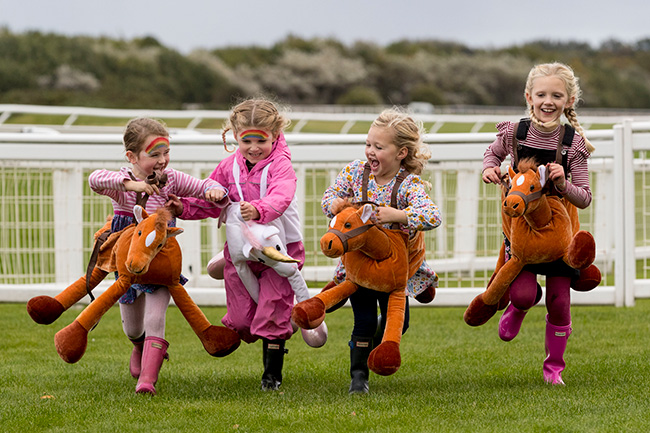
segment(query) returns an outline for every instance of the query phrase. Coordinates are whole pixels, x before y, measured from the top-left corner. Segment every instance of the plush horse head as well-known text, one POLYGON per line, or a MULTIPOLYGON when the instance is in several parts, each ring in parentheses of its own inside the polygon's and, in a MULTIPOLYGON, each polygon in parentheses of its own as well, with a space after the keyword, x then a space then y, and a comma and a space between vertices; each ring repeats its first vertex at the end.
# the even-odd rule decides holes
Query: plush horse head
POLYGON ((125 266, 125 270, 134 275, 146 274, 152 261, 163 248, 166 244, 168 239, 183 233, 183 229, 174 227, 168 227, 168 222, 171 218, 171 214, 166 210, 162 208, 150 217, 142 207, 136 206, 134 209, 134 215, 137 222, 137 226, 131 239, 131 243, 124 261, 125 266))
MULTIPOLYGON (((55 346, 60 357, 66 362, 75 363, 82 357, 86 350, 88 333, 106 312, 126 291, 133 283, 166 285, 175 303, 203 344, 205 349, 213 356, 224 356, 235 350, 240 344, 240 338, 236 332, 222 326, 213 326, 189 296, 179 281, 182 261, 182 254, 175 236, 182 233, 182 229, 166 227, 171 215, 164 209, 160 209, 150 216, 140 206, 136 206, 133 211, 138 225, 134 224, 117 233, 112 233, 100 249, 99 258, 90 275, 88 287, 91 289, 100 283, 109 272, 118 271, 119 277, 108 289, 87 306, 74 322, 55 334, 55 346)), ((53 298, 44 296, 33 298, 28 302, 27 308, 30 315, 36 322, 44 324, 51 323, 86 294, 86 275, 53 298)))
POLYGON ((561 259, 569 266, 579 270, 589 269, 595 258, 595 241, 589 232, 580 230, 576 212, 574 217, 570 216, 564 203, 558 197, 545 195, 542 191, 546 181, 546 170, 544 166, 538 166, 531 158, 519 161, 519 174, 509 169, 511 187, 502 200, 502 228, 511 245, 511 258, 506 262, 503 256, 503 248, 495 271, 485 292, 474 298, 464 315, 465 321, 472 326, 478 326, 488 321, 497 311, 499 302, 523 267, 528 264, 548 263, 561 259))
POLYGON ((323 321, 326 310, 332 307, 348 297, 360 287, 382 292, 389 293, 387 321, 382 343, 371 352, 368 361, 369 368, 374 372, 381 375, 392 375, 401 365, 400 345, 405 309, 405 289, 410 273, 407 234, 399 230, 388 230, 371 223, 372 205, 368 204, 358 207, 349 204, 340 209, 331 222, 328 231, 321 239, 321 250, 329 257, 340 257, 346 269, 346 280, 326 291, 321 292, 309 300, 298 303, 292 311, 292 318, 298 326, 308 329, 316 327, 323 321))

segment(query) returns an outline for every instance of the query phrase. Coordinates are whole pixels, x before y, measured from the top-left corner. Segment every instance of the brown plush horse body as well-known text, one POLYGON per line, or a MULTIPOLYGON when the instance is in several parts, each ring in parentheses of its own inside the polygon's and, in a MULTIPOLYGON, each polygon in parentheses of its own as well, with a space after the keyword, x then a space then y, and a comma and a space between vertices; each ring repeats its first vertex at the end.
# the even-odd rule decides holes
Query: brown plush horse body
POLYGON ((338 285, 294 306, 291 319, 301 328, 312 329, 318 326, 324 319, 326 310, 348 297, 361 287, 381 292, 389 293, 386 326, 382 341, 370 354, 367 366, 374 372, 381 375, 389 375, 395 373, 401 365, 400 344, 404 321, 405 303, 405 291, 408 278, 414 274, 422 263, 422 257, 410 262, 407 247, 409 243, 408 234, 398 230, 388 230, 369 222, 372 206, 367 204, 360 208, 348 205, 339 211, 331 222, 329 231, 321 238, 321 249, 326 256, 334 258, 340 257, 346 270, 346 280, 338 285))
MULTIPOLYGON (((203 344, 207 352, 214 356, 224 356, 235 350, 240 344, 240 338, 236 332, 224 327, 212 325, 194 302, 180 283, 182 256, 180 247, 174 237, 184 231, 179 228, 170 228, 166 225, 170 218, 169 212, 164 209, 159 209, 150 217, 142 207, 136 205, 134 212, 138 223, 112 234, 102 246, 97 263, 92 271, 88 287, 91 289, 101 282, 109 272, 117 271, 119 277, 108 289, 87 306, 74 322, 55 334, 55 346, 60 357, 66 362, 73 363, 81 359, 86 349, 88 333, 112 305, 114 305, 132 284, 153 284, 167 286, 175 303, 203 344)), ((54 298, 46 296, 33 297, 28 303, 27 308, 30 315, 36 323, 47 324, 52 323, 67 309, 87 294, 85 275, 54 298)))
POLYGON ((560 198, 543 194, 542 190, 546 182, 546 172, 544 166, 537 167, 533 160, 521 160, 519 164, 520 173, 516 174, 510 167, 511 189, 502 202, 502 225, 504 233, 511 243, 511 258, 505 262, 504 246, 502 246, 496 269, 484 293, 479 294, 470 304, 463 317, 468 325, 477 326, 486 323, 495 313, 499 307, 504 307, 502 300, 512 282, 527 264, 549 263, 561 259, 569 266, 579 270, 586 270, 585 278, 597 278, 600 282, 600 271, 592 264, 595 257, 595 241, 589 232, 580 230, 576 212, 568 212, 567 207, 560 198))

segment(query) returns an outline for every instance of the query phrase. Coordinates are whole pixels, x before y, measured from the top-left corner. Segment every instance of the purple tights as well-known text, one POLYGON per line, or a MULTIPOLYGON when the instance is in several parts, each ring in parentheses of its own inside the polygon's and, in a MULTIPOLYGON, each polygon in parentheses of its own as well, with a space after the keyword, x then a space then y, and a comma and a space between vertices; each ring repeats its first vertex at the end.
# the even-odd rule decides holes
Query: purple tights
MULTIPOLYGON (((570 286, 571 278, 563 276, 546 277, 546 305, 549 322, 557 326, 564 326, 571 324, 570 301, 570 286)), ((511 302, 517 309, 524 310, 530 309, 535 303, 537 295, 537 275, 529 271, 522 270, 510 286, 510 298, 511 302)))

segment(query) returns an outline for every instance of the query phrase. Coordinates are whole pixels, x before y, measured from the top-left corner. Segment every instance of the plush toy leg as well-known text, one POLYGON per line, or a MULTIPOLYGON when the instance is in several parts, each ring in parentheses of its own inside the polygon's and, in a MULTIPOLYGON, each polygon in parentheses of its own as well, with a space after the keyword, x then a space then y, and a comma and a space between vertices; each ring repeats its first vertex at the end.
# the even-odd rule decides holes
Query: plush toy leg
POLYGON ((352 335, 349 343, 350 349, 350 370, 351 382, 349 390, 349 394, 357 394, 368 393, 369 389, 369 377, 368 358, 372 349, 372 338, 365 338, 352 335))
POLYGON ((326 323, 323 321, 319 326, 313 329, 301 329, 302 336, 305 343, 311 347, 316 348, 322 347, 327 341, 328 335, 328 329, 326 323))
POLYGON ((170 292, 175 303, 202 343, 206 351, 211 355, 217 357, 223 357, 233 352, 239 347, 241 340, 237 332, 226 327, 212 325, 208 320, 204 314, 191 298, 182 285, 178 285, 169 287, 170 292))
MULTIPOLYGON (((43 324, 50 324, 60 317, 61 314, 81 299, 87 294, 86 287, 86 275, 79 279, 63 291, 54 297, 46 296, 38 296, 29 300, 27 304, 27 310, 29 315, 36 323, 43 324)), ((98 268, 94 268, 89 285, 91 289, 97 286, 105 277, 107 273, 98 268)))
POLYGON ((133 377, 137 379, 141 372, 141 365, 143 346, 145 337, 144 333, 142 336, 136 339, 130 339, 134 346, 131 355, 130 359, 129 368, 130 373, 133 377))
POLYGON ((261 388, 263 391, 274 390, 278 390, 282 382, 282 373, 284 356, 287 351, 285 348, 285 340, 273 340, 263 339, 263 360, 264 370, 261 382, 261 388))
POLYGON ((523 267, 522 263, 513 256, 500 269, 497 273, 493 274, 486 290, 474 298, 464 313, 464 319, 467 324, 471 326, 479 326, 487 322, 497 311, 501 298, 506 294, 509 287, 512 282, 520 272, 523 267))
POLYGON ((572 330, 571 325, 557 326, 550 323, 547 316, 546 321, 545 344, 546 358, 543 364, 543 376, 546 383, 564 385, 561 374, 565 368, 565 362, 563 358, 566 348, 568 339, 572 330))
POLYGON ((131 279, 127 277, 121 277, 115 282, 108 289, 93 302, 89 304, 74 322, 60 330, 55 335, 55 346, 58 354, 65 362, 72 363, 79 361, 85 352, 87 344, 87 337, 88 333, 108 310, 126 291, 130 285, 131 279))
POLYGON ((395 373, 401 365, 400 345, 404 322, 405 306, 405 292, 396 290, 390 293, 388 302, 386 326, 382 343, 378 346, 369 354, 368 365, 370 369, 377 374, 385 376, 395 373))
POLYGON ((599 285, 602 279, 601 273, 596 265, 593 264, 588 267, 584 269, 580 270, 580 274, 579 278, 571 282, 571 288, 577 291, 584 292, 589 291, 593 289, 599 285))
POLYGON ((347 298, 357 290, 358 286, 347 279, 340 284, 329 290, 322 292, 307 300, 299 303, 294 306, 291 315, 292 320, 300 327, 306 329, 313 329, 320 325, 324 319, 325 315, 327 309, 332 307, 342 300, 347 298))
MULTIPOLYGON (((326 310, 326 313, 330 313, 335 311, 345 305, 346 301, 347 303, 347 298, 346 298, 326 310)), ((320 291, 324 292, 335 287, 337 285, 335 281, 331 281, 327 283, 327 285, 320 291)))
POLYGON ((169 359, 167 352, 169 344, 166 340, 158 337, 145 337, 142 359, 142 370, 137 383, 135 393, 145 393, 156 394, 155 385, 158 379, 160 369, 162 365, 163 359, 169 359))
POLYGON ((581 230, 575 234, 568 248, 565 261, 570 266, 576 269, 583 269, 592 264, 595 258, 595 241, 591 233, 581 230))

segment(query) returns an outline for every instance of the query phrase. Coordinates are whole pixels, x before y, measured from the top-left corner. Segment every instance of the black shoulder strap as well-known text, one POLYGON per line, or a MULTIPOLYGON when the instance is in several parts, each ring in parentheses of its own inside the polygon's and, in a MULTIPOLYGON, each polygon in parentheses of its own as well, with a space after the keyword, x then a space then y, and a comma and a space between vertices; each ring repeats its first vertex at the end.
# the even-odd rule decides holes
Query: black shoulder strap
POLYGON ((513 160, 512 162, 513 170, 518 171, 518 152, 521 146, 520 141, 524 141, 527 137, 531 122, 529 118, 522 118, 521 120, 513 125, 513 133, 512 144, 513 160))
POLYGON ((560 135, 561 139, 558 143, 556 155, 556 162, 560 163, 564 167, 565 174, 569 174, 568 159, 568 149, 572 144, 575 133, 575 129, 570 125, 563 125, 561 128, 560 135))

